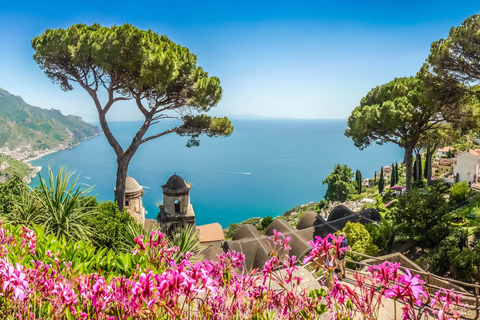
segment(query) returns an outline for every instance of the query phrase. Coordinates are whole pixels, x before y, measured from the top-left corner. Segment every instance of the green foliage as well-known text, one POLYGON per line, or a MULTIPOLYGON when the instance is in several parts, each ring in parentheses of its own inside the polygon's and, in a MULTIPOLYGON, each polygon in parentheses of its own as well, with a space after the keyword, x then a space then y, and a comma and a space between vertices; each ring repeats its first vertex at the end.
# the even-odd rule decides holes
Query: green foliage
POLYGON ((390 187, 396 186, 395 185, 396 181, 395 180, 395 168, 393 164, 393 162, 391 167, 392 169, 390 177, 390 187))
POLYGON ((430 158, 427 154, 427 157, 425 159, 424 169, 423 176, 425 179, 429 179, 429 173, 428 175, 429 168, 430 168, 432 164, 431 163, 431 156, 430 158))
POLYGON ((447 219, 448 205, 442 193, 436 188, 430 188, 426 194, 421 194, 415 190, 411 190, 406 194, 399 197, 396 208, 392 212, 394 217, 394 221, 397 226, 399 232, 417 242, 423 248, 436 246, 449 232, 449 228, 447 219))
POLYGON ((264 218, 263 218, 261 222, 261 225, 263 230, 267 229, 269 225, 273 222, 273 218, 269 216, 268 216, 264 218))
MULTIPOLYGON (((101 132, 99 128, 85 122, 79 117, 62 115, 60 111, 52 109, 48 110, 32 106, 28 104, 19 96, 14 95, 0 88, 0 124, 2 127, 2 134, 0 134, 0 147, 7 146, 12 150, 18 147, 30 146, 33 150, 52 149, 58 146, 60 143, 74 145, 81 139, 85 139, 96 135, 101 132)), ((32 170, 24 163, 17 161, 18 169, 25 170, 29 173, 32 170)), ((22 177, 28 175, 17 171, 22 177)), ((7 168, 7 173, 12 169, 7 168)))
POLYGON ((324 199, 322 199, 319 203, 318 208, 319 206, 319 209, 327 208, 328 206, 328 201, 324 199))
POLYGON ((47 30, 41 35, 31 40, 34 51, 34 59, 49 78, 56 83, 64 90, 73 90, 71 81, 81 81, 82 77, 97 75, 96 81, 110 80, 116 82, 117 92, 128 98, 129 94, 136 96, 139 91, 143 91, 146 98, 153 101, 157 98, 164 96, 172 96, 182 100, 182 105, 187 104, 201 111, 207 111, 220 100, 222 93, 219 78, 211 77, 201 68, 196 65, 197 57, 186 48, 176 44, 167 37, 159 35, 150 30, 140 30, 129 24, 118 26, 106 27, 96 24, 89 26, 82 24, 77 24, 65 29, 47 30), (90 67, 85 71, 92 73, 87 75, 80 72, 86 66, 90 67))
POLYGON ((399 182, 399 173, 398 164, 396 161, 395 168, 395 180, 396 182, 394 183, 398 184, 399 182))
POLYGON ((169 238, 168 244, 171 247, 177 246, 179 249, 175 255, 175 260, 179 263, 182 259, 182 253, 184 256, 187 252, 198 253, 203 249, 200 243, 197 232, 194 226, 188 224, 177 227, 169 238))
POLYGON ((378 235, 375 239, 376 239, 375 244, 379 246, 384 254, 388 254, 392 252, 397 232, 397 228, 393 221, 385 218, 382 218, 380 222, 376 223, 374 226, 378 231, 378 235))
MULTIPOLYGON (((15 176, 13 175, 17 175, 22 178, 28 176, 33 172, 34 168, 31 167, 27 164, 23 162, 4 155, 0 155, 0 164, 7 163, 8 163, 8 166, 0 171, 0 177, 5 178, 9 178, 15 176)), ((8 140, 8 141, 12 143, 15 143, 8 140)))
MULTIPOLYGON (((346 236, 349 245, 352 251, 372 256, 377 256, 379 252, 379 248, 373 243, 373 238, 367 230, 365 226, 360 223, 355 223, 347 222, 347 223, 343 230, 346 236)), ((364 257, 352 254, 347 252, 347 256, 351 259, 356 261, 360 261, 364 259, 364 257)))
POLYGON ((40 183, 39 190, 32 191, 38 199, 41 204, 40 219, 45 228, 46 232, 54 233, 58 237, 65 237, 69 239, 84 240, 88 239, 92 236, 93 230, 84 222, 90 215, 94 213, 94 209, 91 203, 92 199, 85 204, 84 197, 90 192, 91 188, 83 190, 76 186, 78 175, 71 184, 70 180, 74 172, 68 172, 63 168, 60 167, 55 178, 50 168, 48 173, 49 177, 49 184, 48 187, 44 179, 40 178, 40 183))
POLYGON ((378 188, 380 195, 384 190, 384 186, 385 182, 384 178, 383 167, 381 167, 380 174, 380 176, 378 184, 378 188))
POLYGON ((470 190, 467 181, 463 181, 453 185, 450 189, 450 202, 452 205, 460 203, 466 200, 470 190))
POLYGON ((114 251, 127 252, 131 251, 135 244, 133 240, 136 235, 129 237, 125 236, 129 233, 128 226, 135 223, 133 219, 126 209, 120 211, 115 203, 109 201, 100 203, 95 206, 95 213, 90 215, 86 219, 86 224, 93 232, 92 242, 101 248, 113 249, 114 251))
POLYGON ((237 230, 242 226, 246 224, 251 224, 255 226, 259 225, 261 220, 261 218, 250 218, 240 223, 233 223, 229 226, 227 231, 224 232, 225 238, 227 239, 231 239, 237 230))
MULTIPOLYGON (((122 275, 129 276, 138 268, 144 271, 147 267, 147 261, 145 256, 133 255, 130 253, 124 253, 116 254, 113 250, 105 248, 100 250, 89 242, 84 240, 78 241, 71 240, 67 241, 64 237, 58 238, 54 234, 45 232, 44 226, 34 226, 32 231, 35 231, 37 240, 35 256, 27 253, 18 246, 14 246, 12 252, 8 257, 9 261, 13 263, 20 262, 27 265, 31 265, 31 261, 35 261, 39 260, 44 263, 53 264, 57 264, 56 259, 60 262, 60 268, 64 269, 67 266, 61 262, 71 260, 73 275, 92 273, 100 270, 105 277, 122 275)), ((6 225, 2 225, 13 234, 19 243, 21 243, 19 236, 21 232, 21 226, 6 225)))
POLYGON ((362 176, 360 170, 356 170, 355 177, 356 185, 356 189, 359 195, 360 194, 362 193, 362 183, 363 181, 362 176))
POLYGON ((5 183, 0 183, 0 215, 4 217, 6 213, 11 213, 15 205, 15 201, 20 198, 22 193, 27 187, 26 183, 22 180, 18 174, 14 174, 9 178, 7 179, 5 183))
POLYGON ((336 164, 332 172, 322 182, 323 184, 327 184, 327 190, 324 197, 327 201, 336 201, 345 202, 353 191, 354 187, 352 183, 353 174, 348 166, 336 164))
POLYGON ((456 228, 435 247, 427 256, 428 268, 429 271, 437 274, 441 274, 448 270, 451 265, 450 258, 454 258, 456 254, 457 254, 467 247, 468 237, 468 233, 465 229, 461 228, 456 228))
POLYGON ((426 69, 433 73, 443 91, 449 94, 463 94, 463 92, 468 92, 478 97, 477 89, 470 84, 476 84, 480 79, 480 69, 478 63, 478 49, 480 45, 480 15, 476 14, 464 20, 461 26, 451 28, 447 38, 438 40, 431 45, 430 55, 428 56, 426 69))
POLYGON ((13 209, 9 212, 3 213, 1 215, 2 220, 13 225, 18 225, 25 226, 31 228, 34 224, 39 224, 43 221, 40 213, 42 209, 41 204, 36 194, 36 193, 30 191, 26 188, 22 188, 19 195, 15 200, 13 209))
POLYGON ((203 114, 195 116, 188 115, 184 116, 183 119, 184 124, 176 130, 177 134, 189 137, 186 146, 188 147, 199 146, 199 142, 198 137, 203 133, 210 137, 222 136, 226 137, 230 136, 233 131, 233 127, 230 120, 226 117, 220 118, 211 117, 203 114))

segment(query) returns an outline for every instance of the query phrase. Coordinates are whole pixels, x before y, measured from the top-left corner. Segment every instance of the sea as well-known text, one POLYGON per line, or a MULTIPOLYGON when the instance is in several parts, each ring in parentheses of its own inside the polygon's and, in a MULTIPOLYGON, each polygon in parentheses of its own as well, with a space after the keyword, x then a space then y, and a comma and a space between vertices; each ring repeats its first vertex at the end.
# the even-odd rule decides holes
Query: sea
MULTIPOLYGON (((211 138, 201 135, 199 147, 186 147, 187 137, 171 134, 143 144, 135 154, 129 166, 128 175, 136 179, 145 191, 143 201, 148 218, 155 219, 159 210, 158 206, 162 201, 162 187, 171 175, 178 174, 191 184, 191 202, 195 212, 197 225, 219 222, 224 228, 233 223, 237 223, 252 217, 278 216, 293 207, 322 200, 327 187, 321 183, 332 170, 335 164, 346 164, 355 172, 358 168, 364 178, 373 176, 380 167, 403 161, 403 150, 393 144, 373 145, 363 150, 356 148, 351 139, 345 137, 346 120, 295 120, 289 119, 235 120, 231 121, 235 128, 232 136, 224 138, 211 138)), ((105 136, 101 135, 84 141, 70 150, 59 151, 34 161, 34 165, 42 167, 40 176, 47 179, 49 166, 55 173, 61 165, 74 172, 80 187, 94 186, 91 192, 100 201, 113 200, 116 174, 116 157, 105 136)), ((142 122, 127 122, 111 122, 110 127, 117 139, 126 148, 142 122)), ((174 123, 165 123, 150 134, 158 132, 174 123)), ((39 175, 32 182, 31 186, 39 185, 39 175)))

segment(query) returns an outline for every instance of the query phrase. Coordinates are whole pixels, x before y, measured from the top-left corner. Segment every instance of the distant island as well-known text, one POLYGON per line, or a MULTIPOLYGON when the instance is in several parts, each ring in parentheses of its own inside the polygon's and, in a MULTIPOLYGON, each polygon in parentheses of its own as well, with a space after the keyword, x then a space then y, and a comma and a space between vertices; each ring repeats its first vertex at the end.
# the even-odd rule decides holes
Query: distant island
POLYGON ((30 105, 23 100, 20 96, 16 96, 1 88, 0 89, 0 182, 4 182, 12 172, 11 171, 14 167, 27 183, 41 170, 28 162, 51 153, 71 148, 76 145, 82 140, 91 138, 102 133, 101 129, 83 121, 81 117, 70 115, 65 116, 57 109, 44 109, 30 105))

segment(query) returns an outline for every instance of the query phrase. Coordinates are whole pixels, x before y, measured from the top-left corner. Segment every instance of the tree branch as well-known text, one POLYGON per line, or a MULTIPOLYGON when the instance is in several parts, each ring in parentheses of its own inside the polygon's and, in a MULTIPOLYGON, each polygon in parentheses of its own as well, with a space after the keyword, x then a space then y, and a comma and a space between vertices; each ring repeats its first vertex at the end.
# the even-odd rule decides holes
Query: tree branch
POLYGON ((163 132, 159 134, 153 135, 142 140, 141 143, 144 143, 150 140, 152 140, 168 134, 175 132, 180 127, 176 127, 171 129, 170 129, 163 132))

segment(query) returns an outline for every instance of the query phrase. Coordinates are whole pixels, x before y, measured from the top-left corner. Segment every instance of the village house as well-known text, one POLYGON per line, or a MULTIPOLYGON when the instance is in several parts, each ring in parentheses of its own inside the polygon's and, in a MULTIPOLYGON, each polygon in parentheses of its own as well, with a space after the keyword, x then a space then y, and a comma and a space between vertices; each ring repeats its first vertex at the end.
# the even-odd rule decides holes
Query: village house
MULTIPOLYGON (((383 166, 383 171, 384 179, 386 179, 390 177, 392 170, 392 166, 385 166, 384 168, 383 166)), ((379 179, 380 177, 380 171, 376 172, 376 178, 379 179)))
POLYGON ((450 172, 454 169, 454 165, 456 164, 457 160, 458 159, 452 158, 453 159, 439 158, 435 158, 432 163, 432 176, 437 177, 442 176, 450 172))
POLYGON ((467 181, 469 185, 480 181, 479 179, 480 159, 480 149, 469 150, 458 154, 457 158, 456 165, 454 165, 454 176, 455 181, 445 180, 445 182, 453 183, 457 182, 467 181))
POLYGON ((439 148, 437 151, 437 155, 440 157, 447 157, 449 153, 449 152, 453 152, 455 149, 453 147, 447 146, 448 147, 439 148))
POLYGON ((374 187, 374 178, 366 178, 368 179, 363 179, 362 186, 364 188, 370 188, 374 187))

